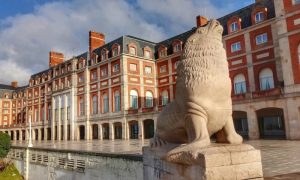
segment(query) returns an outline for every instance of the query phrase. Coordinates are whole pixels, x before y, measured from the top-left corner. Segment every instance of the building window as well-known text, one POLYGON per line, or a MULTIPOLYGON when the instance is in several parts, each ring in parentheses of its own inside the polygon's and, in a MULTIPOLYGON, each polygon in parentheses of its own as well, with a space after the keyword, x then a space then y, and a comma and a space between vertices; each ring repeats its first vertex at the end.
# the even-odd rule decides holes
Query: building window
POLYGON ((159 58, 163 58, 163 57, 167 56, 167 52, 164 48, 164 50, 159 51, 159 58))
POLYGON ((66 95, 67 109, 67 120, 70 120, 70 109, 71 101, 70 94, 68 94, 66 95))
POLYGON ((255 14, 255 22, 258 23, 264 21, 264 13, 263 12, 259 12, 255 14))
POLYGON ((115 91, 114 94, 114 110, 115 112, 119 112, 121 108, 120 99, 120 95, 119 91, 115 91))
POLYGON ((243 74, 239 74, 235 76, 234 79, 234 92, 237 96, 237 94, 242 94, 246 93, 246 82, 245 78, 243 74))
POLYGON ((48 105, 48 120, 50 121, 52 117, 51 116, 52 112, 51 107, 51 105, 48 105))
POLYGON ((231 30, 231 32, 234 32, 238 30, 238 23, 237 22, 233 22, 230 26, 231 30))
POLYGON ((84 81, 84 79, 83 74, 79 74, 78 77, 78 83, 83 83, 84 81))
POLYGON ((92 114, 94 115, 98 113, 98 98, 95 94, 92 98, 92 106, 93 110, 92 108, 92 114))
POLYGON ((106 113, 109 111, 109 102, 108 95, 105 93, 103 96, 103 112, 106 113))
POLYGON ((60 114, 61 121, 64 121, 65 119, 65 115, 63 106, 62 106, 60 111, 61 115, 60 114))
POLYGON ((235 42, 237 43, 233 43, 231 46, 231 52, 236 52, 241 50, 241 46, 240 42, 235 42))
POLYGON ((79 115, 82 116, 84 115, 84 101, 83 97, 80 97, 79 102, 79 113, 80 111, 79 115))
POLYGON ((274 84, 273 73, 271 69, 270 68, 266 68, 264 69, 259 73, 260 89, 262 90, 266 90, 274 88, 274 84))
POLYGON ((70 72, 72 69, 72 65, 70 63, 67 67, 67 71, 70 72))
MULTIPOLYGON (((8 119, 7 115, 6 117, 5 115, 3 118, 4 121, 7 121, 8 119)), ((5 125, 6 125, 6 124, 5 123, 5 125)))
POLYGON ((145 66, 145 74, 152 74, 152 67, 150 66, 145 66))
POLYGON ((256 36, 256 45, 259 45, 267 42, 268 40, 267 33, 266 33, 256 36))
MULTIPOLYGON (((61 82, 61 89, 64 89, 65 88, 65 84, 64 81, 61 82)), ((63 80, 63 79, 62 79, 63 80)))
POLYGON ((173 48, 174 50, 174 52, 178 52, 181 51, 181 43, 176 43, 173 48))
POLYGON ((104 49, 101 54, 101 60, 103 61, 107 59, 107 53, 104 49))
POLYGON ((4 103, 4 108, 8 108, 9 107, 9 103, 5 102, 7 103, 4 103))
POLYGON ((93 54, 91 60, 91 65, 93 65, 97 63, 97 59, 95 54, 93 54))
POLYGON ((101 76, 107 76, 107 68, 103 68, 102 70, 101 68, 101 76))
POLYGON ((92 71, 91 74, 91 79, 92 81, 96 81, 97 79, 97 71, 92 71))
POLYGON ((153 96, 152 92, 148 91, 146 93, 146 105, 145 103, 146 107, 153 107, 153 96))
POLYGON ((116 48, 113 48, 112 53, 113 58, 114 57, 118 55, 119 54, 118 49, 118 47, 114 47, 116 48))
POLYGON ((167 65, 164 65, 160 66, 159 71, 160 69, 160 73, 164 73, 167 72, 167 65))
POLYGON ((149 50, 145 50, 144 52, 144 56, 146 59, 150 59, 151 58, 150 51, 149 50))
POLYGON ((129 53, 132 55, 136 55, 136 48, 131 46, 129 49, 129 53))
POLYGON ((165 89, 162 93, 162 97, 161 95, 162 99, 162 103, 161 103, 163 106, 168 104, 169 97, 168 96, 168 91, 166 90, 165 89))
POLYGON ((179 62, 180 61, 176 61, 174 64, 174 69, 176 70, 178 66, 179 62))
POLYGON ((71 82, 69 78, 67 80, 67 87, 70 87, 71 86, 71 82))
POLYGON ((112 68, 113 73, 119 72, 120 68, 120 65, 117 63, 113 65, 113 70, 112 68))
POLYGON ((131 90, 130 93, 130 108, 134 109, 138 109, 138 92, 135 90, 131 90))
POLYGON ((131 62, 130 67, 130 71, 137 71, 137 64, 132 64, 131 62))
POLYGON ((38 120, 38 115, 39 117, 38 113, 39 115, 38 109, 34 109, 34 122, 37 122, 38 120))

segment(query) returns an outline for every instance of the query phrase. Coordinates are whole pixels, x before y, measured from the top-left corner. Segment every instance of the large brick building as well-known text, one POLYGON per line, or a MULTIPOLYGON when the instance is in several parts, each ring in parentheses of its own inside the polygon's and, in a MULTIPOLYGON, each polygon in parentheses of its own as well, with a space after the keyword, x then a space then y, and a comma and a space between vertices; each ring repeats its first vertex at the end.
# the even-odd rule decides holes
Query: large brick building
MULTIPOLYGON (((33 140, 69 140, 92 139, 140 139, 149 138, 153 135, 158 114, 165 105, 174 99, 176 83, 176 68, 186 40, 197 28, 188 31, 158 43, 152 42, 131 36, 124 36, 107 43, 103 34, 95 32, 89 32, 89 51, 68 60, 64 60, 64 54, 55 52, 49 52, 49 69, 31 76, 28 86, 18 88, 15 82, 10 86, 0 84, 0 128, 11 135, 12 139, 21 141, 28 139, 29 131, 29 118, 32 122, 33 134, 33 140)), ((300 0, 256 0, 255 3, 218 19, 224 28, 223 41, 227 52, 229 69, 232 82, 233 118, 237 131, 249 139, 272 138, 300 139, 300 0)), ((203 25, 204 17, 197 17, 197 26, 203 25)))

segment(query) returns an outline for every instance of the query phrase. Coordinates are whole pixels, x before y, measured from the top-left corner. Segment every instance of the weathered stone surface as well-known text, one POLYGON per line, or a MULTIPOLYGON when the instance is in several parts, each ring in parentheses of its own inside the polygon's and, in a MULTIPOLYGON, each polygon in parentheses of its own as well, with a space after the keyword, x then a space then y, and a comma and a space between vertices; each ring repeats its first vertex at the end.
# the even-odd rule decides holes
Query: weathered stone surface
MULTIPOLYGON (((185 144, 169 151, 165 158, 167 161, 175 163, 183 163, 189 165, 199 163, 215 164, 219 166, 224 165, 224 161, 215 161, 223 155, 226 160, 231 156, 223 153, 215 153, 203 162, 203 157, 197 156, 199 150, 210 145, 210 136, 215 135, 218 143, 238 144, 242 144, 242 137, 235 132, 232 117, 231 82, 229 76, 228 65, 225 50, 222 43, 222 36, 223 28, 217 20, 211 20, 206 24, 202 24, 203 26, 197 28, 195 32, 189 37, 185 43, 183 55, 177 66, 176 93, 175 100, 166 106, 159 115, 155 135, 151 142, 151 147, 157 147, 168 143, 185 144)), ((217 148, 221 152, 223 149, 217 148)))
POLYGON ((247 144, 236 145, 212 144, 205 148, 199 149, 196 160, 197 160, 194 165, 178 164, 169 162, 164 160, 168 151, 178 147, 178 145, 168 145, 163 148, 155 148, 143 147, 143 153, 144 179, 147 180, 172 179, 187 179, 214 180, 218 179, 231 180, 262 178, 263 176, 262 168, 260 151, 247 144))

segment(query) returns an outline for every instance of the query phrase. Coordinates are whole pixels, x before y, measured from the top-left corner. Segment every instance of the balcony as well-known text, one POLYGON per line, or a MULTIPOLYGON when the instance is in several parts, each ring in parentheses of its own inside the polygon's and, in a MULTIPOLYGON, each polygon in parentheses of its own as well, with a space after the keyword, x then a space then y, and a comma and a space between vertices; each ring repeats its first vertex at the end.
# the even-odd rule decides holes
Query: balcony
POLYGON ((252 99, 263 98, 274 96, 278 96, 282 94, 281 88, 279 87, 277 88, 270 89, 268 90, 261 91, 257 91, 250 93, 252 92, 241 94, 234 94, 230 97, 232 97, 232 101, 239 101, 248 99, 252 99))
POLYGON ((246 94, 245 93, 243 94, 236 94, 232 95, 232 99, 233 101, 244 100, 246 98, 246 94))
POLYGON ((138 109, 128 109, 127 112, 127 114, 137 114, 138 113, 138 109))
POLYGON ((275 88, 271 89, 263 91, 256 91, 252 93, 252 98, 259 98, 271 96, 277 96, 282 94, 281 89, 282 88, 275 88))
POLYGON ((152 112, 154 111, 154 107, 145 107, 141 109, 143 110, 142 111, 143 113, 152 112))

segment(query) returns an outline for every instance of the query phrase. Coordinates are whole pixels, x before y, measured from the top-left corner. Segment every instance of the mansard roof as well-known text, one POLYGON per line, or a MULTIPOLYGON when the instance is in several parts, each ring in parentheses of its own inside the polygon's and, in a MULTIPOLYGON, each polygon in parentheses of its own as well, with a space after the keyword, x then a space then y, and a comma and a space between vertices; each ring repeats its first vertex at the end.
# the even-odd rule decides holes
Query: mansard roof
POLYGON ((0 89, 7 90, 14 90, 15 88, 10 85, 2 84, 0 84, 0 89))
POLYGON ((155 49, 155 58, 158 58, 158 50, 161 45, 165 46, 167 49, 167 55, 169 55, 173 53, 173 43, 175 40, 179 40, 180 41, 185 42, 191 34, 195 32, 196 28, 195 27, 190 30, 175 36, 167 39, 156 44, 155 49))
POLYGON ((234 16, 236 16, 240 18, 241 20, 241 29, 244 29, 251 26, 252 24, 251 18, 251 14, 254 9, 259 6, 265 7, 267 8, 268 18, 269 19, 274 18, 275 16, 275 9, 273 0, 262 0, 262 1, 255 3, 252 4, 236 11, 226 15, 218 19, 219 23, 220 22, 224 29, 223 35, 227 35, 228 33, 227 23, 230 18, 234 16))

